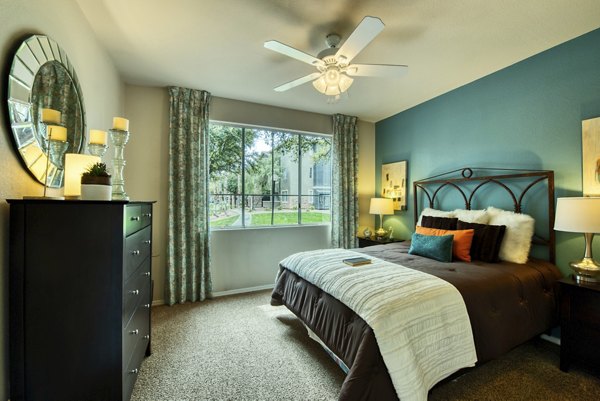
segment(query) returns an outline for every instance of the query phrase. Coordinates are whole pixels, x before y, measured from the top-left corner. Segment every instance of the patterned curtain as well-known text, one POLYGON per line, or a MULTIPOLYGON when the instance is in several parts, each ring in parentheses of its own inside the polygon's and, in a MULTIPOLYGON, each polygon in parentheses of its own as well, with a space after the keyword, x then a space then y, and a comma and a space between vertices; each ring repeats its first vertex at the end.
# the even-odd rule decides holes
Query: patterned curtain
POLYGON ((357 122, 357 117, 335 114, 333 118, 333 156, 332 219, 332 247, 351 248, 356 247, 356 235, 359 212, 357 196, 358 137, 357 122))
POLYGON ((209 253, 208 208, 208 133, 210 92, 174 87, 170 87, 169 183, 168 202, 168 233, 166 294, 168 304, 200 301, 211 297, 212 287, 209 265, 210 257, 209 253))

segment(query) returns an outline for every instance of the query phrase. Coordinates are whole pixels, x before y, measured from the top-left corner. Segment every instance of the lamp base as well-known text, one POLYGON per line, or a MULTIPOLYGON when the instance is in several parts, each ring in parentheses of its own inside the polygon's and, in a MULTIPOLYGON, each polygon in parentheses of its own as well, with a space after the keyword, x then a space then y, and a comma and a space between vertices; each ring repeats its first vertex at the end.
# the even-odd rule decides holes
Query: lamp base
POLYGON ((589 257, 584 257, 583 260, 570 262, 569 265, 575 273, 574 277, 577 282, 592 282, 596 283, 600 282, 600 265, 591 258, 589 257))
POLYGON ((376 237, 379 239, 385 238, 387 235, 388 234, 386 230, 382 227, 380 227, 375 233, 376 237))

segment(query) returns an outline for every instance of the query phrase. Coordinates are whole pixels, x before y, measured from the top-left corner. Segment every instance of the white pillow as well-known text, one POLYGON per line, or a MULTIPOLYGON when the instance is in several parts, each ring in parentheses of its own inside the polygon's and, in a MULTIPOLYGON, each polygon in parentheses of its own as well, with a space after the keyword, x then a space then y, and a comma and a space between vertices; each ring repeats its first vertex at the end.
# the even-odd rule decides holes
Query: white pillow
POLYGON ((422 216, 426 216, 441 217, 451 218, 455 217, 453 211, 443 211, 435 209, 429 208, 425 208, 421 213, 418 220, 417 225, 421 225, 422 216))
POLYGON ((473 210, 457 209, 453 212, 455 217, 464 222, 471 223, 488 224, 490 217, 485 209, 483 210, 473 210))
POLYGON ((500 247, 499 256, 501 260, 522 264, 527 262, 532 239, 534 232, 535 219, 528 215, 506 211, 492 207, 488 207, 487 212, 490 217, 489 224, 494 225, 506 225, 506 230, 500 247))

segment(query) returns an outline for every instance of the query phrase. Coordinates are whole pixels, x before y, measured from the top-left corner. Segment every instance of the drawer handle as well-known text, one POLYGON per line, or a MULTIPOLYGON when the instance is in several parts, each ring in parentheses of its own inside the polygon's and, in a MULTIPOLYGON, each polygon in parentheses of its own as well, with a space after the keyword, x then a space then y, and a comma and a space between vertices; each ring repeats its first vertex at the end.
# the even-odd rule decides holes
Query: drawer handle
POLYGON ((131 255, 137 256, 141 253, 140 252, 139 250, 135 250, 131 252, 133 254, 131 255))
POLYGON ((143 275, 148 277, 152 274, 150 272, 144 272, 143 275))
POLYGON ((134 216, 129 219, 132 221, 140 221, 140 216, 134 216))
POLYGON ((149 309, 150 309, 151 304, 150 306, 150 304, 146 304, 145 303, 144 308, 149 309))
POLYGON ((144 339, 148 339, 146 340, 150 339, 150 335, 146 334, 148 335, 144 335, 144 339))
POLYGON ((138 374, 139 370, 137 368, 132 370, 131 371, 130 369, 128 373, 131 374, 138 374))
POLYGON ((139 290, 135 289, 137 290, 131 290, 129 293, 132 295, 139 295, 139 290))
POLYGON ((139 334, 139 330, 137 329, 134 330, 129 332, 129 334, 133 335, 137 335, 139 334))
POLYGON ((151 244, 151 240, 146 240, 145 239, 144 244, 150 245, 151 244))
POLYGON ((150 218, 152 215, 151 213, 145 213, 141 216, 150 218))

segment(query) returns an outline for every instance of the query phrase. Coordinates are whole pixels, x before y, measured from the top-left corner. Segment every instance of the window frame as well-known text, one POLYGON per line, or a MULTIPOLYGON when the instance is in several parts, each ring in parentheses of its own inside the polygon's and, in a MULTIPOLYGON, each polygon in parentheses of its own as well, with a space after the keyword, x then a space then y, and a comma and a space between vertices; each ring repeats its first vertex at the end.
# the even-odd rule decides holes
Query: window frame
MULTIPOLYGON (((333 214, 333 205, 330 194, 329 211, 329 221, 321 223, 302 223, 302 197, 307 195, 302 195, 302 136, 308 136, 324 138, 330 140, 331 151, 333 151, 333 134, 319 133, 299 130, 276 128, 251 124, 235 123, 219 120, 210 119, 209 122, 209 131, 211 125, 219 125, 242 129, 241 142, 241 195, 241 212, 242 226, 211 227, 209 219, 209 231, 243 230, 250 229, 265 229, 297 227, 322 226, 331 225, 333 214), (245 208, 246 188, 245 184, 246 168, 246 129, 261 130, 276 133, 290 134, 299 136, 298 145, 298 182, 297 195, 292 195, 286 194, 286 198, 298 197, 298 223, 292 224, 277 224, 250 226, 245 226, 245 208)), ((273 142, 270 147, 272 161, 271 174, 271 181, 274 182, 273 178, 274 166, 274 153, 273 142)), ((271 193, 271 215, 274 216, 275 212, 274 200, 275 194, 271 193)), ((333 183, 333 166, 330 167, 330 183, 333 183)), ((209 201, 212 195, 209 190, 209 201)), ((334 162, 331 157, 330 163, 334 162)))

